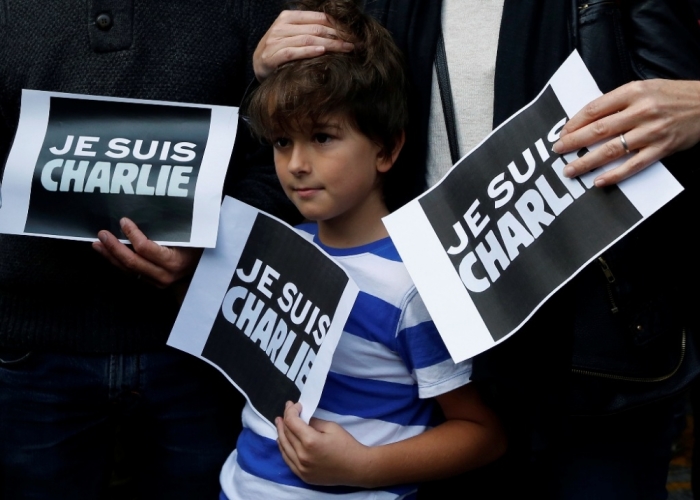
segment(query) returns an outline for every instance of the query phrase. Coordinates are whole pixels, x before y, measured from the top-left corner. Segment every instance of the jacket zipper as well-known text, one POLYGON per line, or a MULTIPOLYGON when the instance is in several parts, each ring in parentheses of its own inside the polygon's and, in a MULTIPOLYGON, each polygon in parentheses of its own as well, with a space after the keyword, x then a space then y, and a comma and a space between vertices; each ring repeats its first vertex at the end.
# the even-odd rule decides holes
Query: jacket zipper
POLYGON ((598 260, 607 281, 607 289, 609 300, 611 304, 611 313, 617 313, 619 309, 616 304, 612 288, 612 284, 616 281, 615 277, 607 263, 601 255, 598 260))
MULTIPOLYGON (((658 377, 651 378, 637 377, 633 377, 610 374, 588 370, 572 368, 572 373, 582 375, 614 380, 636 382, 659 382, 667 380, 677 373, 684 360, 686 349, 686 331, 683 327, 681 341, 681 352, 680 359, 676 367, 668 374, 658 377)), ((610 301, 612 313, 617 313, 619 309, 616 304, 613 293, 612 286, 615 283, 616 279, 605 259, 601 256, 598 261, 607 281, 607 286, 608 296, 610 301)))
POLYGON ((683 363, 686 351, 686 331, 683 327, 681 341, 681 353, 679 362, 671 372, 665 375, 653 378, 633 377, 609 374, 600 372, 572 368, 572 373, 580 375, 591 376, 599 378, 633 382, 645 382, 649 383, 665 381, 675 375, 678 371, 683 363))
POLYGON ((578 6, 578 11, 582 12, 586 10, 592 6, 597 5, 612 4, 617 3, 614 1, 602 1, 598 2, 594 2, 588 3, 578 6))

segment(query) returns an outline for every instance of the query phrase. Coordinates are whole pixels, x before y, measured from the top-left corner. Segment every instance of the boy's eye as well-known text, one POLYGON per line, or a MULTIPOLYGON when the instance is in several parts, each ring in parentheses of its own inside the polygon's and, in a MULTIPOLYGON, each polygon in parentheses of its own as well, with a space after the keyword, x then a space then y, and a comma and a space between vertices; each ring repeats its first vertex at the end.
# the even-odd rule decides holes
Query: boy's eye
POLYGON ((328 142, 332 139, 331 135, 324 133, 317 133, 313 135, 313 140, 318 143, 323 144, 324 144, 328 142))
POLYGON ((283 148, 289 145, 290 141, 289 139, 282 137, 275 139, 273 143, 273 146, 283 148))

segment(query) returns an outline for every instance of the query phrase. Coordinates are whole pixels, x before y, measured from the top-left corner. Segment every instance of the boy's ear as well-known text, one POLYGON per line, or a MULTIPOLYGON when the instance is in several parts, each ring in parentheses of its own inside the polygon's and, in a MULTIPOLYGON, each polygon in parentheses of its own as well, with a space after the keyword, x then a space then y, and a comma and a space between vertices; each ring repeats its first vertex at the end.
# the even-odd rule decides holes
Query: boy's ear
POLYGON ((378 172, 383 173, 389 171, 395 162, 405 142, 405 132, 402 130, 400 135, 396 141, 395 146, 391 154, 386 154, 385 152, 381 152, 377 159, 377 168, 378 172))

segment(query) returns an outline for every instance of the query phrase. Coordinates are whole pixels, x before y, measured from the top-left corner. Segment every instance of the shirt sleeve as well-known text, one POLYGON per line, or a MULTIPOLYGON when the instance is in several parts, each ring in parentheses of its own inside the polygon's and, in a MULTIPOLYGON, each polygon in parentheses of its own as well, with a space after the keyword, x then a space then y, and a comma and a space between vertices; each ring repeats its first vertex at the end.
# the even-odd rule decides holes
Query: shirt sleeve
POLYGON ((427 310, 415 287, 408 296, 398 325, 397 338, 398 352, 410 370, 417 383, 420 398, 433 398, 469 383, 472 371, 472 363, 471 359, 466 360, 459 363, 454 363, 427 310))

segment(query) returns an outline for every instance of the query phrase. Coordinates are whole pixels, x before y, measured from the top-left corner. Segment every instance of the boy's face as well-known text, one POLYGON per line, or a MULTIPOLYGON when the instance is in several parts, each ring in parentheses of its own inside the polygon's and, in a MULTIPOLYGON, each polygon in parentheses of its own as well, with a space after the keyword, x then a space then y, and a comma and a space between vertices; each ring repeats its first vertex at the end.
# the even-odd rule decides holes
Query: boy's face
POLYGON ((277 175, 286 194, 307 219, 329 224, 334 223, 363 224, 367 218, 381 218, 387 210, 383 201, 379 174, 391 168, 392 161, 389 155, 380 155, 381 147, 351 126, 340 116, 331 116, 315 126, 277 137, 274 142, 274 156, 277 175))

